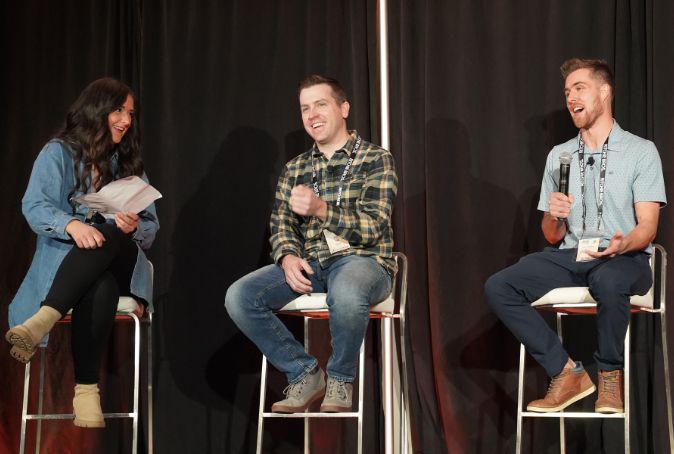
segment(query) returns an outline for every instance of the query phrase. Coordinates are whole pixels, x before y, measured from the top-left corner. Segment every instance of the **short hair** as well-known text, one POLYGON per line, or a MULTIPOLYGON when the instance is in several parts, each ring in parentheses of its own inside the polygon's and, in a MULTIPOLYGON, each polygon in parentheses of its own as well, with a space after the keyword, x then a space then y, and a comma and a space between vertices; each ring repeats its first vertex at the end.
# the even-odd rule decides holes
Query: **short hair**
POLYGON ((611 93, 615 93, 615 80, 614 75, 606 60, 600 59, 590 59, 572 58, 567 60, 560 66, 560 70, 562 77, 565 80, 573 72, 579 69, 590 69, 592 76, 608 84, 611 88, 611 93))
POLYGON ((339 104, 348 101, 347 93, 339 81, 331 77, 317 74, 312 74, 301 80, 298 85, 298 97, 302 90, 316 85, 325 84, 331 87, 333 97, 337 102, 339 104))

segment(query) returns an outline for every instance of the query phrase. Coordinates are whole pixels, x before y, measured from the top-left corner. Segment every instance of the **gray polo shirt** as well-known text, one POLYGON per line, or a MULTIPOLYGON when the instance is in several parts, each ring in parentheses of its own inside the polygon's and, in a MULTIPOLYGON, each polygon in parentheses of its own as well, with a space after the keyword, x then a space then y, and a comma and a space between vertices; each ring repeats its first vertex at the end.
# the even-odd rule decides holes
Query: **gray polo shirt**
MULTIPOLYGON (((622 129, 615 120, 609 137, 603 211, 603 223, 601 247, 606 247, 617 230, 627 235, 638 223, 633 205, 638 202, 659 202, 663 207, 666 203, 666 197, 661 162, 656 148, 653 142, 638 137, 622 129)), ((545 212, 549 211, 548 201, 550 193, 558 191, 560 167, 559 156, 564 150, 572 154, 569 181, 569 193, 575 197, 568 220, 568 230, 559 248, 576 248, 583 233, 582 221, 583 211, 580 187, 578 149, 579 142, 577 137, 556 146, 549 152, 543 177, 538 209, 545 212)), ((586 212, 586 230, 597 231, 597 205, 599 190, 599 169, 601 157, 601 147, 597 150, 590 150, 585 146, 586 212), (592 170, 587 164, 591 155, 595 162, 592 170)), ((645 251, 650 253, 651 245, 645 251)))

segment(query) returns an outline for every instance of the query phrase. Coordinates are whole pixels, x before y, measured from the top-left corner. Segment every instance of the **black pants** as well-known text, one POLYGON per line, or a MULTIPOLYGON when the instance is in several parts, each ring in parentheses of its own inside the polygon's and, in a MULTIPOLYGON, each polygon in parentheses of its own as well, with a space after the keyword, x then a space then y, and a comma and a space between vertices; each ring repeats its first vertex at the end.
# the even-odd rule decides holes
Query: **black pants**
POLYGON ((72 329, 71 340, 74 368, 75 382, 81 384, 93 384, 98 382, 101 356, 114 322, 119 296, 130 296, 130 282, 137 258, 137 247, 131 238, 112 224, 99 224, 94 226, 107 238, 102 247, 94 249, 80 249, 75 245, 64 259, 56 274, 48 295, 42 304, 53 308, 64 315, 72 308, 72 329))
POLYGON ((560 373, 569 357, 556 334, 530 304, 554 288, 588 286, 591 294, 598 304, 597 324, 598 338, 598 349, 593 356, 600 370, 608 371, 622 369, 624 362, 624 340, 630 316, 630 295, 646 293, 653 283, 647 254, 643 252, 628 253, 611 258, 594 260, 589 262, 575 262, 577 249, 563 249, 547 248, 543 251, 525 256, 517 263, 491 276, 485 284, 485 293, 489 306, 528 351, 544 368, 550 377, 560 373))

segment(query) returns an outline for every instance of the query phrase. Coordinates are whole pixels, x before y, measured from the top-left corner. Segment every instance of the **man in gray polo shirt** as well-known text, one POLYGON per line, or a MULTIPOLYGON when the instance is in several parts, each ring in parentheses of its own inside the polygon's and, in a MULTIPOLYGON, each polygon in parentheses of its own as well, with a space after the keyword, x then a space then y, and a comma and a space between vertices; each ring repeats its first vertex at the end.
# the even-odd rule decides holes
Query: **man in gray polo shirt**
POLYGON ((549 412, 558 411, 595 391, 595 385, 581 364, 572 360, 553 331, 530 304, 554 288, 587 286, 598 304, 597 327, 598 348, 593 356, 599 368, 598 379, 599 392, 594 411, 606 413, 623 412, 623 384, 624 340, 630 316, 629 296, 635 294, 644 295, 653 283, 648 261, 657 229, 660 208, 667 204, 660 159, 653 143, 623 130, 613 118, 611 104, 615 85, 613 74, 604 60, 570 59, 561 66, 567 108, 579 132, 578 136, 552 149, 548 155, 538 207, 543 212, 542 231, 550 244, 561 243, 559 248, 547 247, 543 251, 523 257, 518 263, 491 276, 485 284, 485 294, 490 307, 552 378, 546 397, 528 403, 527 411, 549 412), (559 192, 560 158, 563 154, 570 163, 568 196, 559 192))

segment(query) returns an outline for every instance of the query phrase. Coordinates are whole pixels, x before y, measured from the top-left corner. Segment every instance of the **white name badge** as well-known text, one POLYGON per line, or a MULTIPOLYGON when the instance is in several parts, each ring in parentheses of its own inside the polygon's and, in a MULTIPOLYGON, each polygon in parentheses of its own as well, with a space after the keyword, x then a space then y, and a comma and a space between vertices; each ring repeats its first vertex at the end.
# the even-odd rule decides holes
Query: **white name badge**
POLYGON ((583 238, 579 240, 577 256, 576 261, 581 262, 585 262, 595 260, 595 257, 590 256, 587 252, 598 252, 600 243, 603 236, 600 232, 586 232, 583 236, 583 238))
POLYGON ((323 230, 324 235, 330 252, 332 254, 346 250, 350 248, 348 241, 341 237, 333 233, 328 230, 323 230))

